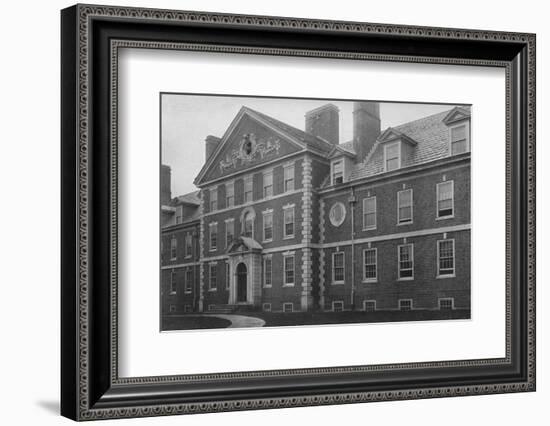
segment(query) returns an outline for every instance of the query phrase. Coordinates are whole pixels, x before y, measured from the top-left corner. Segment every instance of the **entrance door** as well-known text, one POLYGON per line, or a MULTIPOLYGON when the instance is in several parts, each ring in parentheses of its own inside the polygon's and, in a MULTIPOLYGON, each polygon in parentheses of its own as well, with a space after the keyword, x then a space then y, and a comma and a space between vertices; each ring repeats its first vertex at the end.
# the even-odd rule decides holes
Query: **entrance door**
POLYGON ((237 277, 237 302, 247 302, 247 269, 245 263, 240 263, 237 267, 236 271, 237 277))

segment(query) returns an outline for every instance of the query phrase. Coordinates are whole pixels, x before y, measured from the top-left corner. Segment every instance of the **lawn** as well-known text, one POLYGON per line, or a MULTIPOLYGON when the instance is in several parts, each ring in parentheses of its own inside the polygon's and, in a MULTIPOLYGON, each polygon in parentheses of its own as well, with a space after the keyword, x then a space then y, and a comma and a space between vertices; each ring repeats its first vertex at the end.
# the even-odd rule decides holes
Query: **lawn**
POLYGON ((176 316, 164 317, 162 321, 162 330, 165 331, 190 329, 204 329, 227 328, 231 323, 230 321, 222 318, 208 316, 194 315, 189 314, 189 315, 176 316))

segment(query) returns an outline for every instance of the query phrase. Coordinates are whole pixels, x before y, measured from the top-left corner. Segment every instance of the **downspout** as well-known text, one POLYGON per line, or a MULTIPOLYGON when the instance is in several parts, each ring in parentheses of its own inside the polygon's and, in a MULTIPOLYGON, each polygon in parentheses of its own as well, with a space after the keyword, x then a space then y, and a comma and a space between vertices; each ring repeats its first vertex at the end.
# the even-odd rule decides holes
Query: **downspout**
POLYGON ((348 200, 350 206, 351 222, 351 296, 351 310, 355 312, 355 240, 355 206, 356 200, 354 192, 354 188, 352 185, 350 196, 348 200))

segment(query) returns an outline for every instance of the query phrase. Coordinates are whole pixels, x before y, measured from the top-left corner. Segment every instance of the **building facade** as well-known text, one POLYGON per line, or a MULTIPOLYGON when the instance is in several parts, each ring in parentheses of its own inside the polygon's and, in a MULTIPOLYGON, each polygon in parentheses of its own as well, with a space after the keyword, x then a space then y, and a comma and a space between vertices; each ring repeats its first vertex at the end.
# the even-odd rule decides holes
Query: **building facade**
POLYGON ((195 180, 198 192, 174 198, 170 194, 170 169, 163 165, 162 176, 161 296, 163 314, 193 312, 228 312, 237 310, 292 311, 403 310, 470 309, 470 108, 459 107, 381 131, 379 103, 356 102, 353 113, 353 140, 339 144, 339 110, 331 103, 306 113, 304 131, 246 107, 242 108, 221 138, 208 136, 205 142, 205 164, 195 180))

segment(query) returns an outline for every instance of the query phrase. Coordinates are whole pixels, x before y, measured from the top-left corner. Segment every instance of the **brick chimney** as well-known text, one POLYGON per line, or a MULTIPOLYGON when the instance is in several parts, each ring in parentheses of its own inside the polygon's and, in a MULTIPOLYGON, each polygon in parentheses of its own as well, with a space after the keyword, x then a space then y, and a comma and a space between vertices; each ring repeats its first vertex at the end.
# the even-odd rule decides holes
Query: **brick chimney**
POLYGON ((327 104, 310 111, 305 114, 305 130, 306 132, 322 138, 327 141, 333 144, 339 144, 339 110, 334 104, 327 104))
POLYGON ((216 149, 221 139, 217 137, 212 135, 208 135, 205 140, 205 161, 207 161, 216 149))
POLYGON ((353 119, 353 146, 357 156, 355 161, 359 162, 363 161, 373 146, 381 131, 380 112, 380 106, 378 102, 354 102, 353 119))
POLYGON ((162 164, 161 167, 160 185, 161 199, 161 205, 169 205, 172 198, 171 195, 171 170, 170 166, 162 164))

